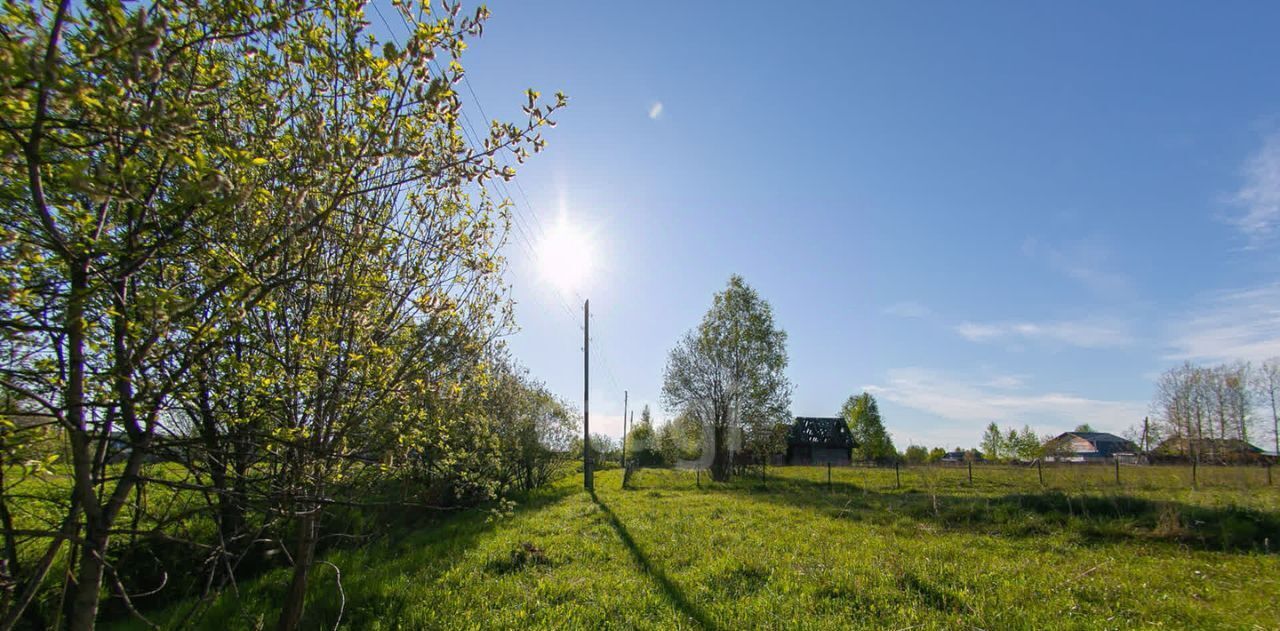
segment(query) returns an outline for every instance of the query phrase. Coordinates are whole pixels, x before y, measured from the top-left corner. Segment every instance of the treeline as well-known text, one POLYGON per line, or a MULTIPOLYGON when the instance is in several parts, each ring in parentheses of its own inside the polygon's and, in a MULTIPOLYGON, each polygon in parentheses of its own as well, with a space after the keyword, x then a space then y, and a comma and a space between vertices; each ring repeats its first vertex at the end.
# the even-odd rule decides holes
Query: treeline
MULTIPOLYGON (((1280 359, 1274 358, 1255 365, 1245 361, 1212 366, 1201 366, 1188 362, 1167 371, 1159 378, 1153 405, 1157 421, 1144 429, 1148 440, 1152 445, 1171 439, 1186 456, 1217 455, 1207 452, 1259 443, 1268 438, 1276 450, 1280 452, 1280 359)), ((1130 434, 1140 434, 1135 428, 1130 434)))
POLYGON ((703 454, 703 430, 699 423, 687 415, 680 415, 655 426, 649 406, 645 405, 638 420, 628 431, 626 435, 627 461, 642 467, 671 467, 683 460, 696 460, 703 454))
MULTIPOLYGON (((966 449, 957 447, 950 452, 965 461, 1016 462, 1028 463, 1047 456, 1064 456, 1070 453, 1066 443, 1057 444, 1052 441, 1055 435, 1040 436, 1026 423, 1020 431, 1013 426, 1003 430, 993 421, 984 430, 979 447, 966 449)), ((949 454, 945 449, 938 447, 931 449, 913 444, 907 448, 902 455, 905 461, 913 464, 938 462, 949 454)), ((1093 432, 1093 428, 1086 423, 1076 426, 1074 432, 1093 432)))
POLYGON ((505 358, 498 340, 511 328, 511 303, 501 278, 508 211, 483 188, 544 144, 539 134, 565 100, 544 103, 530 90, 520 123, 492 122, 470 141, 461 121, 459 56, 488 16, 406 0, 387 7, 405 34, 400 41, 376 41, 361 3, 26 3, 6 5, 0 27, 0 300, 3 370, 3 560, 0 570, 0 629, 60 624, 72 629, 92 629, 105 595, 115 610, 133 612, 140 590, 211 596, 247 573, 285 561, 294 571, 282 598, 277 628, 298 628, 316 553, 361 520, 472 504, 544 483, 568 454, 573 412, 505 358), (20 478, 42 469, 55 473, 53 490, 35 498, 20 478), (161 488, 173 502, 147 502, 161 488))

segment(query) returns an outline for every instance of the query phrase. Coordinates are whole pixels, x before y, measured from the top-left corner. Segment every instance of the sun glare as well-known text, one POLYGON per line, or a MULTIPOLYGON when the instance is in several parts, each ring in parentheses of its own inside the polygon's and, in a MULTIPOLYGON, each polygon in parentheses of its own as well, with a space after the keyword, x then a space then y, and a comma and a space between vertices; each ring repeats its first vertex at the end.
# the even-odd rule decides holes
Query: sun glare
POLYGON ((595 255, 591 236, 579 226, 572 224, 563 213, 557 222, 548 229, 538 248, 538 266, 542 277, 562 291, 571 291, 580 289, 590 276, 595 255))

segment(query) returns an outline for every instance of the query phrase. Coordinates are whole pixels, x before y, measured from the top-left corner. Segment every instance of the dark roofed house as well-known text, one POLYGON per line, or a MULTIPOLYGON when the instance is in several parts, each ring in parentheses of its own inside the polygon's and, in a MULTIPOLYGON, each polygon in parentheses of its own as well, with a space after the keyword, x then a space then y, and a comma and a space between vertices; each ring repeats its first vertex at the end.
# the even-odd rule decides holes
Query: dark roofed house
POLYGON ((1176 437, 1163 440, 1153 451, 1153 455, 1156 459, 1167 462, 1175 461, 1188 462, 1194 459, 1206 463, 1259 463, 1268 461, 1268 457, 1263 450, 1243 440, 1211 438, 1192 439, 1176 437))
POLYGON ((1045 460, 1053 462, 1094 462, 1133 458, 1139 453, 1138 447, 1133 442, 1116 435, 1104 432, 1091 432, 1078 431, 1064 433, 1044 443, 1045 460))
POLYGON ((982 454, 976 450, 972 449, 968 450, 956 449, 945 454, 939 461, 941 464, 959 464, 967 462, 984 462, 984 458, 982 454))
POLYGON ((855 442, 845 420, 839 417, 797 417, 788 434, 787 463, 794 465, 832 464, 839 465, 847 465, 851 463, 852 450, 855 446, 855 442))

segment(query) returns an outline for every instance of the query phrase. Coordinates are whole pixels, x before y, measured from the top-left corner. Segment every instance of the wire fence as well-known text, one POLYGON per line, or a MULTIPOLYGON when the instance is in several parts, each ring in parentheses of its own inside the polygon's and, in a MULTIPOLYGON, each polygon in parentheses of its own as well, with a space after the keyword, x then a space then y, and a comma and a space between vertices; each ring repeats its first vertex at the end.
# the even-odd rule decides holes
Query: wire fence
MULTIPOLYGON (((1018 492, 1033 490, 1103 490, 1110 489, 1175 490, 1218 489, 1280 491, 1280 473, 1269 463, 1243 465, 1163 464, 1132 464, 1111 461, 1096 463, 1060 463, 1038 462, 1023 464, 971 463, 895 464, 861 464, 778 465, 735 467, 735 479, 766 484, 772 479, 802 481, 833 487, 852 485, 865 488, 917 490, 939 488, 968 488, 976 490, 1018 492)), ((710 483, 711 477, 705 467, 691 467, 686 464, 682 469, 693 476, 695 484, 710 483)), ((643 467, 635 461, 629 461, 624 474, 624 486, 639 470, 659 467, 643 467)))

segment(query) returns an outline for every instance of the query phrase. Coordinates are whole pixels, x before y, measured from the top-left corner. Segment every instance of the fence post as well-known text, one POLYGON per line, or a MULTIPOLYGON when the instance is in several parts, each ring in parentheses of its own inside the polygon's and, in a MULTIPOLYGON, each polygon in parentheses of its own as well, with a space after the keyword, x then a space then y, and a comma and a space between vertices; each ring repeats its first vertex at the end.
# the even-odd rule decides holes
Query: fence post
POLYGON ((1115 481, 1118 487, 1121 483, 1120 476, 1120 463, 1118 458, 1113 458, 1115 470, 1115 481))
POLYGON ((1042 467, 1042 459, 1037 459, 1036 462, 1039 481, 1040 486, 1044 486, 1043 472, 1042 467))
POLYGON ((900 464, 898 460, 895 460, 895 488, 901 488, 900 471, 900 464))
POLYGON ((697 488, 701 489, 700 478, 700 468, 695 469, 695 470, 697 482, 697 488))
POLYGON ((827 476, 828 488, 829 492, 833 492, 832 475, 832 464, 829 460, 827 463, 827 476))
POLYGON ((1269 461, 1266 466, 1267 480, 1267 485, 1270 486, 1272 485, 1272 465, 1269 461))
POLYGON ((971 487, 973 483, 973 465, 972 461, 967 461, 968 471, 968 482, 971 487))
POLYGON ((1192 465, 1192 479, 1193 489, 1197 489, 1198 487, 1197 471, 1198 465, 1198 461, 1193 458, 1192 465))

